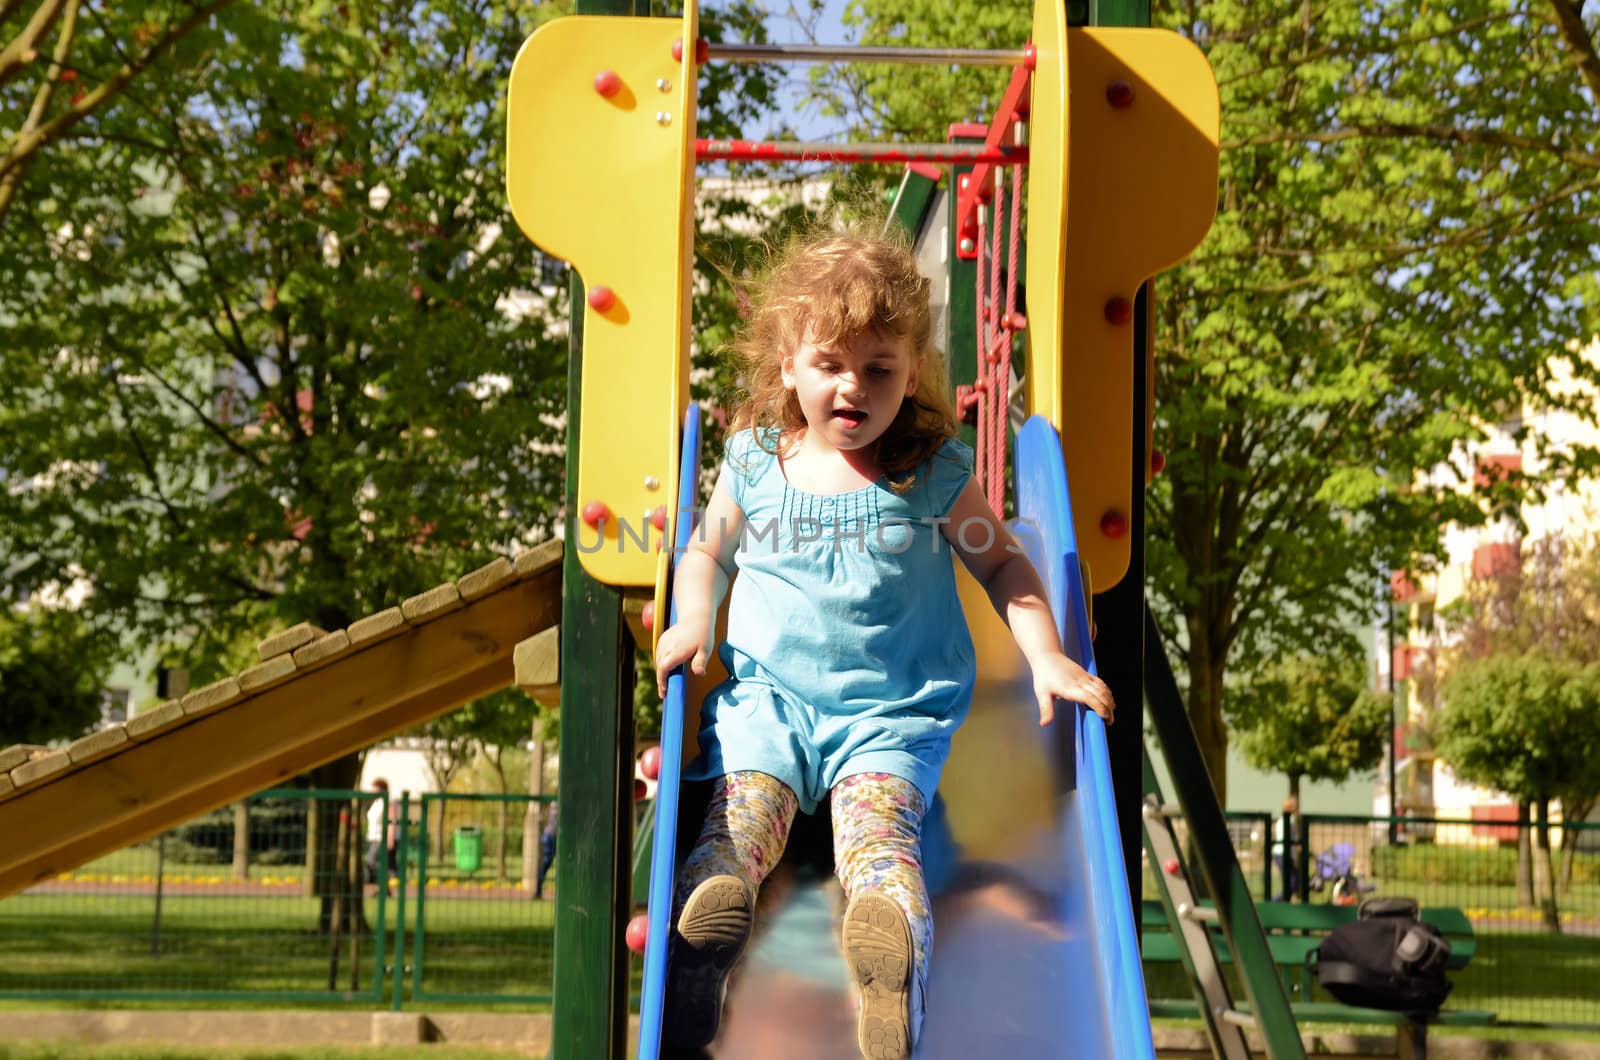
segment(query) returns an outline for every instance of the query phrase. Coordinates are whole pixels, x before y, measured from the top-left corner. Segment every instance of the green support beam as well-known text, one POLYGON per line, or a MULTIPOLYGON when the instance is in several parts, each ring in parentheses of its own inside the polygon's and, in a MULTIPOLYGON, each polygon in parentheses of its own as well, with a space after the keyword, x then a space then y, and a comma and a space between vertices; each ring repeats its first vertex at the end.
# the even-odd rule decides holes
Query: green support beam
POLYGON ((1145 677, 1150 719, 1165 754, 1169 772, 1205 884, 1216 905, 1219 920, 1252 1007, 1257 1026, 1272 1060, 1302 1060, 1306 1055, 1281 977, 1273 960, 1248 884, 1238 863, 1222 811, 1199 752, 1198 741, 1171 670, 1154 617, 1146 609, 1144 638, 1150 649, 1145 659, 1145 677))
MULTIPOLYGON (((560 827, 557 842, 553 1028, 551 1057, 623 1060, 628 1054, 630 960, 621 938, 631 912, 632 786, 634 647, 623 616, 622 592, 592 579, 581 567, 577 548, 564 550, 561 643, 560 827)), ((573 310, 570 321, 566 488, 566 540, 577 541, 579 532, 577 487, 583 328, 581 311, 573 310)), ((586 15, 644 15, 630 0, 577 0, 576 13, 586 15)), ((585 305, 585 288, 576 273, 570 275, 570 306, 585 305)))

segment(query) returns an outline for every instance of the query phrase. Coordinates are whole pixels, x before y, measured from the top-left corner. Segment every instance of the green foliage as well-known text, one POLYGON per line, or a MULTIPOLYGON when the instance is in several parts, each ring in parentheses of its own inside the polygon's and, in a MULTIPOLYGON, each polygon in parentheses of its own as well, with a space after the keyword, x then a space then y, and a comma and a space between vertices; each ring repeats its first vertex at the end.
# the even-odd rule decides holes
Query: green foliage
POLYGON ((74 738, 90 730, 100 720, 102 703, 99 689, 108 666, 107 639, 87 626, 75 611, 35 608, 21 613, 0 609, 0 748, 21 743, 39 744, 74 738))
MULTIPOLYGON (((561 513, 567 356, 565 267, 542 257, 514 226, 504 195, 505 89, 512 61, 528 33, 573 5, 439 0, 403 5, 275 0, 271 4, 219 4, 131 86, 79 118, 70 138, 35 152, 0 236, 0 431, 7 441, 0 468, 0 562, 20 597, 80 573, 91 588, 84 616, 208 680, 265 632, 308 619, 329 630, 551 535, 561 513)), ((191 9, 159 3, 111 9, 80 21, 71 47, 85 70, 106 71, 118 53, 191 9)), ((772 97, 771 69, 718 63, 705 67, 700 124, 707 135, 727 136, 772 97)), ((515 696, 485 704, 449 725, 465 739, 525 740, 532 708, 515 696)), ((707 35, 762 40, 761 13, 743 0, 728 0, 704 12, 707 35)), ((1 100, 33 90, 0 77, 1 100)))
POLYGON ((1444 706, 1436 724, 1437 750, 1461 779, 1508 793, 1516 799, 1543 802, 1562 797, 1584 801, 1600 791, 1600 664, 1584 667, 1537 652, 1515 655, 1497 655, 1456 666, 1443 687, 1444 706))
MULTIPOLYGON (((1546 453, 1548 476, 1510 480, 1487 491, 1464 490, 1454 474, 1425 475, 1511 410, 1565 407, 1592 419, 1589 399, 1553 388, 1551 365, 1595 320, 1592 293, 1600 212, 1595 100, 1578 57, 1592 56, 1600 12, 1590 11, 1564 36, 1545 7, 1512 0, 1335 0, 1310 6, 1247 0, 1150 5, 1155 23, 1193 39, 1210 58, 1220 85, 1223 141, 1215 227, 1194 256, 1155 283, 1155 443, 1168 461, 1149 493, 1147 559, 1153 604, 1186 663, 1191 711, 1212 776, 1225 789, 1224 688, 1246 686, 1273 661, 1314 644, 1336 656, 1356 649, 1353 633, 1369 615, 1379 574, 1440 553, 1440 528, 1452 521, 1476 525, 1569 472, 1593 467, 1592 452, 1546 453)), ((823 85, 863 131, 942 139, 949 122, 988 115, 1005 80, 978 71, 880 69, 823 85)), ((1015 47, 1026 38, 1026 5, 857 0, 849 15, 863 42, 1015 47)), ((1593 382, 1593 368, 1575 363, 1579 378, 1593 382)))
POLYGON ((1245 759, 1255 768, 1284 773, 1291 778, 1343 782, 1353 773, 1373 769, 1381 762, 1389 718, 1389 701, 1365 688, 1365 667, 1358 656, 1337 660, 1301 656, 1283 660, 1266 668, 1248 687, 1230 697, 1230 723, 1245 759))

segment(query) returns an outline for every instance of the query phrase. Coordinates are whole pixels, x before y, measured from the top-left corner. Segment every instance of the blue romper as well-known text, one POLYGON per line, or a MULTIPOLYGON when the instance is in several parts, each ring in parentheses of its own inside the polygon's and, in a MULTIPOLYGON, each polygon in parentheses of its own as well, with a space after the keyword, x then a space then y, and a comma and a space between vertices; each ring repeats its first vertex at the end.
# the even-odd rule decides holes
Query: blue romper
POLYGON ((906 493, 893 492, 885 481, 837 495, 813 495, 790 486, 775 455, 762 449, 748 429, 728 440, 722 478, 745 517, 721 658, 731 677, 706 695, 699 736, 701 753, 685 776, 704 780, 747 769, 772 775, 793 789, 804 812, 811 813, 841 779, 861 772, 889 773, 913 782, 930 805, 952 736, 969 707, 975 676, 975 652, 957 594, 952 552, 939 527, 972 475, 972 449, 952 439, 916 472, 915 483, 906 493))

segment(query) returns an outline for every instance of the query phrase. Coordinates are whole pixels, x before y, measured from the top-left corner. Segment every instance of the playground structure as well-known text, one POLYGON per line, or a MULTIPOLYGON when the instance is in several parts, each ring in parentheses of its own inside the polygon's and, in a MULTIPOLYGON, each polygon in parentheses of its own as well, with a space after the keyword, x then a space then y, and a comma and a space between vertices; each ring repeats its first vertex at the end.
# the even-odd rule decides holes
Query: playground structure
MULTIPOLYGON (((695 98, 700 63, 824 57, 799 51, 703 43, 693 0, 678 19, 605 16, 616 8, 580 0, 580 14, 548 23, 525 45, 509 84, 508 193, 518 224, 547 251, 574 265, 566 540, 497 564, 263 661, 260 666, 42 758, 0 752, 0 833, 16 838, 0 856, 0 897, 512 683, 561 690, 563 822, 559 843, 554 1056, 627 1056, 632 776, 632 654, 668 607, 670 533, 687 531, 698 445, 688 390, 694 167, 698 158, 772 157, 777 148, 696 141, 695 98)), ((1016 71, 999 113, 967 143, 810 150, 810 157, 916 160, 895 211, 902 224, 932 240, 933 160, 951 162, 947 191, 950 288, 968 310, 985 251, 981 221, 999 166, 1028 164, 1025 313, 1010 305, 998 332, 1026 334, 1025 426, 1017 435, 1014 474, 1020 534, 1046 580, 1069 651, 1098 668, 1133 719, 1145 690, 1141 489, 1150 476, 1148 279, 1198 245, 1214 211, 1218 117, 1215 84, 1201 53, 1176 35, 1134 28, 1068 28, 1062 4, 1039 0, 1030 44, 1013 52, 887 51, 866 58, 1010 65, 1016 71), (1087 603, 1093 593, 1098 636, 1091 645, 1087 603)), ((943 895, 927 1028, 916 1055, 1153 1056, 1132 912, 1137 907, 1142 753, 1137 720, 1110 732, 1080 707, 1038 731, 1024 663, 981 593, 966 582, 963 601, 979 657, 978 688, 939 792, 947 813, 946 878, 987 881, 943 895)), ((750 976, 731 1000, 729 1039, 739 1034, 739 1008, 780 1014, 765 1030, 838 1056, 815 1012, 843 1010, 842 982, 804 973, 815 954, 785 953, 780 940, 815 907, 816 887, 797 886, 771 917, 770 976, 750 976)), ((1250 922, 1230 884, 1243 886, 1202 773, 1181 794, 1261 1029, 1278 1057, 1300 1045, 1271 964, 1252 969, 1250 922)), ((675 677, 665 715, 651 909, 660 910, 675 861, 677 768, 692 755, 694 693, 675 677)), ((977 395, 991 456, 1003 456, 1010 403, 1003 377, 966 321, 949 330, 953 375, 977 395)), ((639 1055, 656 1055, 668 917, 651 915, 639 1055)), ((1169 753, 1185 739, 1170 717, 1156 720, 1169 753)), ((759 1047, 724 1040, 716 1056, 759 1055, 759 1047)))

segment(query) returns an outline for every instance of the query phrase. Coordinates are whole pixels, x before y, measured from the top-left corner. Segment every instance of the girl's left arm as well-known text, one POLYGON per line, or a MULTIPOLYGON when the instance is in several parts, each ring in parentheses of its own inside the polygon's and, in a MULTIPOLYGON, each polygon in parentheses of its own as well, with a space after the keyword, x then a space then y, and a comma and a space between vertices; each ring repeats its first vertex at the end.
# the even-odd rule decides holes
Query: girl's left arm
POLYGON ((1064 654, 1041 579, 1020 545, 992 510, 976 481, 970 479, 951 509, 942 531, 973 577, 983 586, 995 610, 1007 623, 1032 672, 1041 725, 1048 725, 1054 717, 1053 698, 1083 703, 1111 724, 1116 708, 1108 686, 1064 654))

